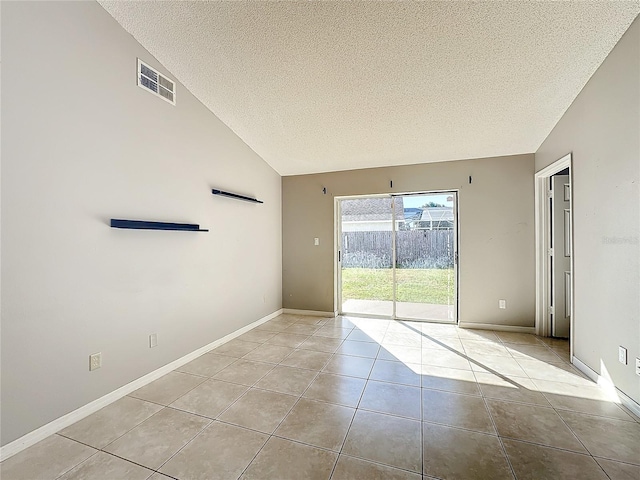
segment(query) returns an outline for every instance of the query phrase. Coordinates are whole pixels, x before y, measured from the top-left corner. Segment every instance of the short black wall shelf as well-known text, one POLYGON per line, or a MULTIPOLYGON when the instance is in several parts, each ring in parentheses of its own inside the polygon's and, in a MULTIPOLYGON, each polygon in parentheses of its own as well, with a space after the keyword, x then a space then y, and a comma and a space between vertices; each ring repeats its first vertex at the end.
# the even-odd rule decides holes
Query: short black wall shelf
POLYGON ((117 219, 110 219, 110 225, 112 228, 131 229, 158 230, 189 231, 208 232, 208 229, 200 229, 199 224, 174 223, 131 220, 117 219))
POLYGON ((236 199, 250 202, 255 203, 264 203, 264 202, 251 197, 246 196, 228 192, 217 189, 212 189, 212 194, 214 195, 218 195, 236 199))

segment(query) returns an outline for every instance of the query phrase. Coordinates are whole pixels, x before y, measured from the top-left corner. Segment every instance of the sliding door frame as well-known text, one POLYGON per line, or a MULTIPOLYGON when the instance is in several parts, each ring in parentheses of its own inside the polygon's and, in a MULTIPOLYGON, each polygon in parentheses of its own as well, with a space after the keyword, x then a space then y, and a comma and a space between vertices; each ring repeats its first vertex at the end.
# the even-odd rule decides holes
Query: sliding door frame
POLYGON ((435 190, 411 192, 341 196, 334 197, 334 230, 335 234, 334 247, 334 296, 335 300, 334 309, 337 315, 363 316, 377 318, 432 323, 459 324, 459 300, 460 296, 459 265, 460 230, 459 215, 459 189, 447 189, 445 190, 435 190), (455 297, 453 301, 454 315, 454 320, 420 319, 398 317, 396 312, 397 300, 396 264, 397 257, 396 240, 397 228, 395 214, 395 197, 430 195, 433 194, 454 194, 454 271, 455 297), (393 308, 391 316, 387 315, 361 314, 342 311, 342 256, 343 252, 342 243, 342 229, 341 200, 367 199, 368 198, 391 198, 392 214, 392 279, 393 297, 392 302, 393 308))

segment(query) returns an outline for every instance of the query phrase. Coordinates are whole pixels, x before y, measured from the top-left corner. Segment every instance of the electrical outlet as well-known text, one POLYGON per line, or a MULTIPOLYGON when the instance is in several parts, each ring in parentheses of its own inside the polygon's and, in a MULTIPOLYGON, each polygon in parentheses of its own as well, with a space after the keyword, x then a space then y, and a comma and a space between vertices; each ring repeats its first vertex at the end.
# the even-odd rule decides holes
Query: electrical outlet
POLYGON ((636 358, 635 371, 636 375, 640 376, 640 358, 636 358))
POLYGON ((155 333, 149 335, 149 347, 152 348, 156 347, 158 343, 157 336, 157 334, 155 333))
POLYGON ((506 300, 501 300, 503 299, 499 300, 499 308, 502 309, 506 309, 506 300))
POLYGON ((627 350, 625 347, 621 346, 619 346, 619 353, 618 358, 620 363, 624 364, 622 365, 627 365, 627 350))
POLYGON ((319 238, 315 237, 317 238, 314 238, 314 244, 315 246, 319 246, 319 238))
POLYGON ((101 368, 102 364, 101 357, 101 352, 100 352, 90 355, 90 362, 89 367, 90 371, 92 371, 101 368))

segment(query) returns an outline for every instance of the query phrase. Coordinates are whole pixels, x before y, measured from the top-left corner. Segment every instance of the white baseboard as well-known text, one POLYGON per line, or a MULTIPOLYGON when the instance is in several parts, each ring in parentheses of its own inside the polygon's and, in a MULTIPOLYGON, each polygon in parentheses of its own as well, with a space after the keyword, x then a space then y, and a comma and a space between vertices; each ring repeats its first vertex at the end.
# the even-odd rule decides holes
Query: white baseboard
POLYGON ((221 345, 274 318, 283 313, 283 308, 272 313, 215 341, 204 346, 109 393, 27 434, 0 448, 0 461, 3 461, 25 449, 88 416, 134 391, 221 345))
POLYGON ((489 324, 468 322, 459 322, 459 328, 474 329, 489 330, 511 332, 518 333, 522 333, 535 334, 535 327, 512 326, 508 325, 489 324))
POLYGON ((572 358, 572 364, 579 370, 596 383, 609 390, 616 395, 624 406, 638 417, 640 418, 640 406, 637 402, 620 390, 608 379, 602 376, 596 372, 587 365, 574 356, 572 358))
POLYGON ((310 310, 288 309, 286 308, 282 310, 284 314, 306 315, 309 316, 330 317, 334 317, 336 316, 335 312, 331 312, 317 311, 310 310))

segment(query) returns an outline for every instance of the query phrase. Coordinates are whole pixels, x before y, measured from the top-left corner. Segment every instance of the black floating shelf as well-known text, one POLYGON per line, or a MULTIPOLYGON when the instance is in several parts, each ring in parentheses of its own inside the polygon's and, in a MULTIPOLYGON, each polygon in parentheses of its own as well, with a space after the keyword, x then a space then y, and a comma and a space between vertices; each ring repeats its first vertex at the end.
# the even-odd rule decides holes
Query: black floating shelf
POLYGON ((110 225, 112 228, 131 229, 158 230, 187 231, 191 231, 208 232, 208 229, 200 229, 199 224, 172 223, 164 222, 140 221, 136 220, 110 219, 110 225))
POLYGON ((264 203, 264 202, 251 197, 246 196, 232 193, 216 189, 212 189, 212 194, 214 195, 218 195, 236 199, 250 202, 255 203, 264 203))

